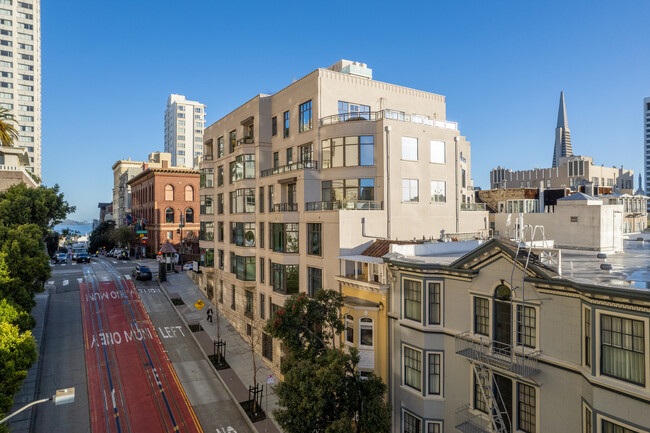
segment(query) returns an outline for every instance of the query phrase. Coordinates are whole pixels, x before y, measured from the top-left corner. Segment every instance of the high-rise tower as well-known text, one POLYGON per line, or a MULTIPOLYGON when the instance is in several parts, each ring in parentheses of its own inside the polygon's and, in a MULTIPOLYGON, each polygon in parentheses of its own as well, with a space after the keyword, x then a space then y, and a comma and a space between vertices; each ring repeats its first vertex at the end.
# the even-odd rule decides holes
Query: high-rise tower
MULTIPOLYGON (((650 97, 644 98, 643 108, 644 116, 643 120, 644 134, 644 148, 645 170, 645 189, 646 195, 650 193, 650 97)), ((642 189, 642 185, 640 181, 640 186, 642 189)))
POLYGON ((567 117, 563 92, 561 92, 559 106, 557 126, 555 132, 555 140, 553 160, 552 167, 560 166, 559 161, 561 157, 569 156, 573 155, 567 117))
POLYGON ((26 169, 41 177, 41 51, 40 28, 40 0, 22 0, 18 1, 0 1, 0 107, 8 109, 14 114, 17 125, 18 137, 14 146, 25 148, 28 153, 30 166, 26 169))
POLYGON ((201 159, 203 154, 203 134, 205 118, 205 105, 195 101, 187 101, 183 95, 171 94, 168 99, 165 114, 164 151, 172 154, 172 165, 177 166, 191 168, 198 167, 198 159, 201 159))

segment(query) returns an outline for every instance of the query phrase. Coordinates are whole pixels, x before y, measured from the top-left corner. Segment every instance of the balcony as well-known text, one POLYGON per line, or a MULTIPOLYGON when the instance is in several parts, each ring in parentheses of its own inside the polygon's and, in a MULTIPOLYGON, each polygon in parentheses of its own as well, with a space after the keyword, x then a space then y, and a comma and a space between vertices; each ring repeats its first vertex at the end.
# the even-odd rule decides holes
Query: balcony
POLYGON ((480 363, 490 367, 514 373, 524 378, 530 378, 540 372, 539 362, 537 358, 540 352, 539 351, 529 354, 515 353, 515 348, 500 343, 492 340, 482 339, 478 341, 470 337, 469 331, 455 336, 456 353, 466 358, 480 363))
POLYGON ((465 433, 493 433, 491 423, 487 418, 483 417, 479 414, 473 414, 469 409, 469 404, 467 404, 458 409, 455 414, 456 418, 455 427, 458 431, 465 433))
POLYGON ((407 114, 403 112, 387 109, 387 110, 372 112, 360 112, 342 113, 324 117, 320 119, 320 126, 324 126, 352 121, 376 121, 384 119, 390 120, 394 120, 431 126, 445 129, 458 130, 458 123, 444 120, 431 119, 427 116, 407 114))
POLYGON ((298 207, 297 203, 281 203, 279 204, 274 204, 272 208, 271 207, 271 212, 296 212, 298 211, 298 207))
POLYGON ((295 171, 306 169, 318 169, 318 165, 317 161, 307 160, 309 161, 302 161, 290 164, 275 168, 264 170, 261 171, 261 177, 265 177, 277 174, 295 171))
POLYGON ((486 211, 486 204, 484 203, 462 203, 461 206, 460 210, 463 211, 486 211))
POLYGON ((244 137, 240 139, 237 140, 235 145, 234 148, 238 148, 239 147, 246 144, 254 144, 254 137, 250 136, 248 137, 244 137))
POLYGON ((320 211, 343 210, 383 210, 383 201, 371 201, 357 200, 355 201, 331 201, 311 202, 305 203, 305 211, 320 211))

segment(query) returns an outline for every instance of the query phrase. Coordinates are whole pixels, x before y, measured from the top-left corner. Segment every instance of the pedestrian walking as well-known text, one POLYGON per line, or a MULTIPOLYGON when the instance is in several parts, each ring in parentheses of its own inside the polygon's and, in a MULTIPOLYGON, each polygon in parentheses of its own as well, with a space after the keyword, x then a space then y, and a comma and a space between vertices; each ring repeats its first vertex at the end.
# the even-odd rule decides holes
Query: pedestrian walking
POLYGON ((209 307, 207 311, 207 320, 211 323, 212 323, 213 311, 212 307, 209 307))

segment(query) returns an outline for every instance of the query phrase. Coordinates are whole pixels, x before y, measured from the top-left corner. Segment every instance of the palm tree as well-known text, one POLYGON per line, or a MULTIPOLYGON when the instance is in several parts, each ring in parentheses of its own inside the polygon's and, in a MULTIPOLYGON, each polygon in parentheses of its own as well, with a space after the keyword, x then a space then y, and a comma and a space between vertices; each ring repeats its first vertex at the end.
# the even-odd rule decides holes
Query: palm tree
POLYGON ((14 116, 9 109, 4 108, 0 108, 0 142, 3 147, 11 147, 16 139, 18 138, 18 133, 14 124, 12 124, 16 122, 14 116))

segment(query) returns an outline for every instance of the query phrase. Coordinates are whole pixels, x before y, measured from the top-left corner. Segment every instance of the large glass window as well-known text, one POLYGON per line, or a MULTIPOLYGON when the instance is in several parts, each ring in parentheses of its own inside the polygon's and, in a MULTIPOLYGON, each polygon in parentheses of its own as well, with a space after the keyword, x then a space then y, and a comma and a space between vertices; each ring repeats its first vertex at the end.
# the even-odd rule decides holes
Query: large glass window
POLYGON ((441 283, 428 282, 428 302, 429 306, 428 313, 428 323, 432 325, 441 325, 441 283))
POLYGON ((217 139, 217 157, 220 158, 224 156, 224 137, 222 136, 217 139))
POLYGON ((199 239, 201 240, 210 241, 214 240, 214 222, 200 222, 200 228, 199 239))
POLYGON ((214 173, 214 169, 210 168, 200 169, 200 187, 211 188, 213 187, 214 173))
POLYGON ((474 333, 482 335, 489 336, 489 299, 476 297, 474 300, 474 333))
POLYGON ((214 214, 213 199, 213 195, 205 195, 200 197, 200 214, 205 215, 214 214))
POLYGON ((254 247, 256 242, 255 241, 256 238, 255 233, 256 228, 255 223, 231 222, 231 237, 230 242, 238 246, 250 247, 254 247))
POLYGON ((307 254, 321 256, 322 254, 322 249, 321 242, 322 238, 321 233, 321 223, 307 223, 307 254))
POLYGON ((255 155, 249 154, 244 154, 236 157, 234 161, 230 163, 230 184, 238 180, 255 178, 255 155))
POLYGON ((217 168, 217 186, 223 186, 224 184, 224 166, 222 165, 217 168))
POLYGON ((323 181, 321 185, 322 189, 322 201, 329 202, 346 200, 353 201, 357 200, 374 201, 374 179, 369 178, 367 179, 351 179, 339 180, 323 181))
POLYGON ((620 425, 614 423, 604 419, 602 421, 602 433, 637 433, 639 432, 624 427, 620 425))
POLYGON ((251 213, 255 212, 255 188, 244 188, 242 189, 238 189, 230 193, 230 214, 243 213, 251 213))
POLYGON ((402 179, 402 202, 419 202, 419 196, 418 179, 402 179))
POLYGON ((214 266, 214 249, 210 248, 206 248, 205 250, 204 248, 204 261, 203 266, 208 267, 210 267, 209 268, 214 266))
POLYGON ((236 275, 237 279, 245 281, 256 281, 256 258, 254 257, 239 256, 234 253, 230 254, 231 267, 230 272, 236 275))
POLYGON ((168 223, 174 223, 174 210, 171 208, 167 208, 165 212, 165 222, 168 223))
POLYGON ((523 345, 527 347, 534 348, 536 347, 536 311, 534 307, 517 305, 517 340, 518 344, 523 345))
POLYGON ((165 201, 173 201, 174 199, 174 189, 172 185, 166 185, 165 188, 165 201))
POLYGON ((441 354, 437 353, 428 353, 428 393, 432 395, 441 395, 441 354))
POLYGON ((273 251, 278 252, 295 253, 299 252, 299 225, 295 223, 271 223, 271 247, 273 251))
POLYGON ((421 433, 421 419, 415 416, 410 413, 405 411, 404 414, 404 427, 403 429, 404 433, 421 433))
POLYGON ((272 119, 272 136, 276 136, 277 134, 277 116, 274 116, 272 119))
POLYGON ((322 167, 325 168, 349 166, 370 166, 374 165, 374 136, 371 135, 367 136, 359 136, 341 137, 323 140, 322 145, 323 158, 322 167))
POLYGON ((369 119, 370 106, 357 103, 342 101, 338 101, 338 112, 341 121, 345 121, 351 119, 369 119))
POLYGON ((290 115, 289 111, 285 111, 283 114, 283 137, 285 138, 289 137, 289 129, 290 115))
POLYGON ((309 267, 307 268, 308 276, 308 294, 310 297, 314 297, 318 290, 322 289, 322 269, 318 268, 309 267))
POLYGON ((404 384, 419 391, 422 389, 422 352, 407 346, 403 346, 404 370, 404 384))
POLYGON ((518 426, 519 430, 529 433, 536 433, 536 401, 535 388, 531 386, 522 383, 518 383, 518 426))
POLYGON ((403 280, 404 306, 404 317, 407 319, 414 320, 420 322, 422 318, 422 283, 419 281, 407 280, 403 280))
POLYGON ((446 203, 446 181, 431 181, 431 202, 438 203, 446 203))
POLYGON ((645 385, 645 341, 644 322, 637 320, 602 314, 601 319, 601 374, 610 376, 641 385, 645 385))
POLYGON ((312 129, 312 102, 311 100, 304 103, 299 106, 299 132, 303 132, 312 129))
POLYGON ((374 346, 373 335, 374 328, 373 325, 373 321, 371 318, 363 317, 359 319, 359 346, 362 347, 371 348, 374 346))
POLYGON ((444 164, 446 162, 445 143, 444 141, 439 141, 431 140, 430 145, 431 149, 431 153, 430 162, 435 163, 440 163, 444 164))
POLYGON ((418 161, 418 139, 413 137, 402 137, 402 160, 407 160, 418 161))
POLYGON ((234 150, 236 146, 236 130, 234 130, 229 133, 229 153, 232 153, 234 150))
POLYGON ((274 291, 287 295, 298 293, 299 289, 298 282, 299 284, 299 267, 296 265, 286 265, 275 263, 271 263, 271 285, 274 291))

